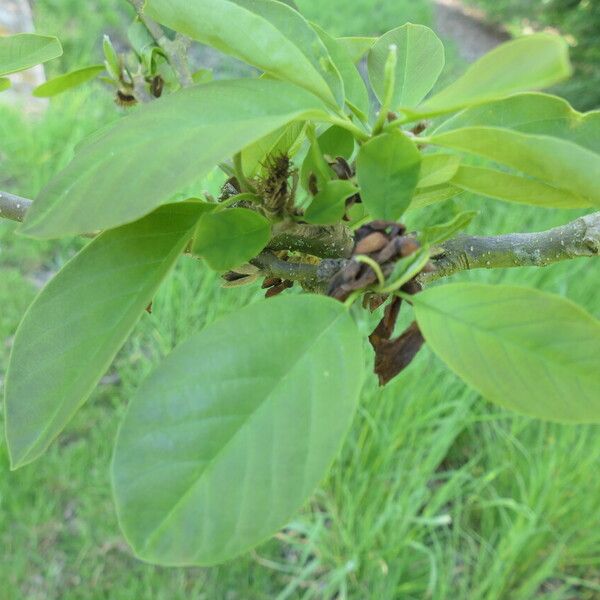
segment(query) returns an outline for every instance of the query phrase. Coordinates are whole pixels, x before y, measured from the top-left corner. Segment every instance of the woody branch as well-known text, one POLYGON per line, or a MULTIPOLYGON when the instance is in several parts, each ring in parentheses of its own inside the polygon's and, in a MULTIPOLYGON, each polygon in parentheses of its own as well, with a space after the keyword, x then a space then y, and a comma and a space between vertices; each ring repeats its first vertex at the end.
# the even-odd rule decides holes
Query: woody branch
MULTIPOLYGON (((546 231, 531 233, 515 233, 492 236, 459 236, 447 241, 437 248, 432 260, 435 270, 420 276, 421 283, 426 284, 462 271, 477 269, 511 268, 529 266, 543 267, 556 263, 582 257, 600 257, 600 211, 579 218, 566 224, 546 231)), ((342 266, 352 253, 352 233, 345 225, 327 226, 316 226, 304 224, 289 224, 276 230, 267 251, 291 250, 313 255, 324 260, 319 264, 288 263, 267 252, 256 258, 256 264, 264 274, 299 281, 323 282, 332 275, 333 268, 342 266)), ((23 220, 32 201, 0 190, 0 217, 19 222, 23 220)))

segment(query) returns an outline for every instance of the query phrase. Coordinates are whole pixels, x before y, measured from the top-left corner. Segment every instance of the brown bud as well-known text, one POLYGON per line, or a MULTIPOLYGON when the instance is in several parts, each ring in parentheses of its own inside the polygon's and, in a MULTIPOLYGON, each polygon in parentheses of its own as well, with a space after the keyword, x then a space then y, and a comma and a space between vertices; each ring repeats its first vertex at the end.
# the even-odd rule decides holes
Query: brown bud
POLYGON ((368 254, 379 251, 387 245, 389 241, 386 235, 380 232, 373 232, 357 243, 354 252, 356 254, 368 254))

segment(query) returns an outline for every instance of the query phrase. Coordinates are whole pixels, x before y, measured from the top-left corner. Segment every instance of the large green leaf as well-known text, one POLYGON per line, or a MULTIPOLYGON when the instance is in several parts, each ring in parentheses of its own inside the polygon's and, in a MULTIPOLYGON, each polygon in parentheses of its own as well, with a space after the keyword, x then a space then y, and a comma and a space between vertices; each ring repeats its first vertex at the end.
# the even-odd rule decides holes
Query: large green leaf
POLYGON ((11 86, 11 80, 7 78, 2 77, 1 79, 0 77, 0 92, 4 91, 10 88, 11 86))
POLYGON ((570 208, 589 207, 590 203, 579 196, 566 190, 557 188, 538 180, 520 175, 482 167, 462 166, 451 180, 451 184, 464 190, 501 200, 550 208, 570 208))
POLYGON ((313 95, 284 81, 248 80, 218 81, 187 89, 142 107, 129 117, 119 120, 95 135, 81 146, 69 166, 55 177, 34 203, 25 220, 23 232, 36 237, 49 238, 111 228, 137 219, 169 200, 179 191, 194 183, 217 164, 256 140, 295 119, 310 118, 327 118, 323 104, 313 95))
POLYGON ((203 257, 212 269, 219 271, 225 271, 242 264, 255 257, 267 244, 270 238, 271 229, 269 221, 255 211, 243 208, 234 208, 221 211, 211 212, 203 216, 196 231, 193 247, 193 253, 203 257))
POLYGON ((371 49, 368 56, 369 79, 378 98, 382 103, 385 95, 385 76, 384 72, 390 46, 395 45, 398 51, 395 75, 395 84, 392 104, 391 108, 414 107, 430 92, 437 80, 445 64, 445 56, 443 44, 432 30, 425 26, 409 23, 388 32, 378 39, 371 49))
POLYGON ((40 85, 33 90, 32 95, 38 97, 51 97, 95 79, 99 74, 105 70, 105 65, 93 65, 61 75, 40 85))
POLYGON ((543 181, 559 189, 563 189, 582 198, 592 204, 600 205, 600 187, 599 183, 600 163, 600 156, 574 143, 556 137, 523 134, 513 130, 489 127, 468 127, 439 134, 429 138, 431 143, 479 155, 518 170, 525 174, 543 181))
POLYGON ((145 10, 151 17, 173 29, 251 64, 279 79, 290 81, 313 92, 331 104, 344 105, 344 90, 340 75, 319 36, 296 10, 278 1, 270 0, 162 0, 147 0, 145 10))
POLYGON ((413 297, 418 324, 427 342, 438 356, 488 400, 523 414, 543 419, 572 423, 600 422, 600 370, 597 365, 600 354, 600 322, 575 304, 558 296, 520 287, 463 283, 433 287, 413 297))
POLYGON ((0 76, 6 75, 27 69, 61 56, 63 51, 60 42, 56 37, 33 34, 19 34, 10 36, 0 36, 0 76))
POLYGON ((411 203, 419 178, 421 162, 421 155, 414 143, 401 132, 393 132, 377 136, 362 146, 359 152, 356 163, 358 183, 361 189, 361 198, 372 218, 395 221, 399 219, 411 203))
POLYGON ((189 240, 203 208, 201 204, 186 203, 162 207, 140 221, 102 234, 71 260, 42 291, 26 314, 17 332, 9 364, 5 393, 6 435, 13 469, 28 463, 41 455, 91 393, 152 298, 161 281, 189 240))
POLYGON ((138 556, 146 561, 168 565, 213 564, 233 558, 272 536, 290 520, 325 475, 353 419, 364 373, 361 335, 343 305, 325 297, 292 295, 254 304, 216 323, 181 345, 142 386, 131 403, 117 438, 112 471, 117 510, 122 530, 138 556))
POLYGON ((526 90, 545 88, 570 76, 571 69, 568 57, 568 47, 565 41, 558 36, 540 33, 513 40, 499 46, 471 65, 460 78, 422 104, 415 112, 421 116, 440 114, 453 111, 470 105, 480 104, 526 90))
POLYGON ((509 128, 524 133, 552 136, 573 142, 594 152, 600 154, 600 110, 580 114, 572 108, 567 101, 561 98, 541 93, 522 93, 508 98, 478 106, 468 108, 444 122, 433 133, 438 134, 457 129, 476 126, 509 128))
POLYGON ((336 39, 331 36, 319 27, 313 24, 313 27, 317 32, 327 49, 343 81, 345 90, 346 100, 351 109, 357 112, 360 118, 364 121, 368 120, 368 116, 370 111, 370 98, 364 81, 345 46, 336 39))

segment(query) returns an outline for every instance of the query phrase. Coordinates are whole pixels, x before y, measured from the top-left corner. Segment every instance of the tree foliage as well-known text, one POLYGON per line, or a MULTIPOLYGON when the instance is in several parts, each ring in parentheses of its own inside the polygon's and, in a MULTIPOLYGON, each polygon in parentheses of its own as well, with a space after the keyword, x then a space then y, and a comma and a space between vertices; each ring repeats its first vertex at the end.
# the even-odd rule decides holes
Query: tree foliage
MULTIPOLYGON (((302 16, 292 3, 275 0, 149 0, 129 31, 133 52, 127 61, 104 39, 105 63, 67 74, 38 87, 37 96, 52 96, 104 74, 122 106, 141 104, 133 112, 83 141, 70 164, 53 178, 27 213, 21 232, 37 239, 85 234, 97 235, 40 293, 22 321, 14 342, 5 391, 6 436, 13 469, 39 458, 86 400, 179 256, 190 253, 234 287, 263 279, 268 298, 216 323, 179 346, 137 391, 119 431, 112 467, 114 495, 122 529, 139 558, 165 565, 215 564, 243 553, 281 529, 310 496, 331 465, 354 416, 366 371, 357 300, 373 312, 385 304, 381 322, 371 336, 379 379, 384 384, 408 366, 424 343, 486 399, 523 414, 560 422, 600 422, 600 322, 566 299, 519 287, 466 284, 424 286, 443 245, 471 223, 474 212, 461 213, 447 223, 432 222, 420 232, 407 232, 401 221, 406 212, 440 202, 469 190, 497 199, 552 208, 587 208, 600 206, 599 112, 580 114, 558 97, 530 91, 555 84, 571 74, 566 45, 560 37, 540 33, 508 42, 473 64, 457 81, 429 96, 444 65, 444 47, 430 28, 407 24, 378 38, 334 38, 302 16), (259 68, 260 78, 188 84, 211 79, 207 71, 190 74, 181 40, 165 35, 160 24, 259 68), (189 193, 215 167, 227 174, 220 198, 194 197, 189 193), (396 336, 396 318, 413 307, 415 323, 396 336), (366 54, 370 91, 355 65, 366 54), (377 112, 369 105, 371 90, 381 103, 377 112)), ((0 38, 0 76, 61 55, 57 39, 28 35, 0 38)))

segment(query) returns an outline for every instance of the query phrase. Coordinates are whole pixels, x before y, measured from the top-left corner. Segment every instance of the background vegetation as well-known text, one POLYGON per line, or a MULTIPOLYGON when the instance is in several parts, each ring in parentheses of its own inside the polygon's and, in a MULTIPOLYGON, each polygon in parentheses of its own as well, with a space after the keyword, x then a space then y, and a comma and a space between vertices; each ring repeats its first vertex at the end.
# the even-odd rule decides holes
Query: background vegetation
POLYGON ((578 110, 588 110, 596 108, 600 105, 600 3, 596 0, 468 0, 468 2, 484 9, 490 21, 504 25, 513 33, 519 34, 526 30, 557 29, 565 36, 572 48, 571 55, 575 70, 575 78, 557 87, 556 92, 565 96, 578 110))
MULTIPOLYGON (((215 276, 190 259, 182 259, 158 295, 152 314, 145 315, 103 383, 63 436, 39 462, 10 474, 5 446, 0 443, 0 599, 170 599, 247 600, 269 598, 443 599, 476 600, 587 599, 600 598, 600 446, 597 427, 554 426, 521 418, 490 406, 469 391, 425 349, 411 368, 382 392, 372 378, 365 387, 359 414, 336 467, 295 522, 256 552, 228 565, 211 569, 167 569, 149 566, 134 560, 119 534, 110 496, 108 468, 113 437, 132 389, 174 345, 215 318, 259 297, 260 289, 221 290, 215 276)), ((98 85, 57 98, 39 120, 26 119, 17 109, 0 106, 0 188, 31 196, 70 158, 74 146, 88 133, 119 115, 108 92, 98 85)), ((14 236, 14 226, 0 222, 0 378, 4 371, 13 333, 35 290, 81 246, 82 241, 41 243, 14 236)), ((123 38, 120 27, 129 14, 122 0, 37 0, 36 19, 39 31, 60 34, 67 52, 53 72, 98 61, 101 33, 108 28, 115 41, 123 38)), ((382 32, 408 20, 432 25, 432 7, 424 0, 298 0, 306 15, 338 34, 382 32)), ((540 270, 464 273, 462 279, 515 281, 571 297, 599 316, 598 265, 577 261, 540 270)), ((466 196, 435 209, 439 219, 470 206, 482 211, 470 229, 490 233, 543 229, 571 219, 578 213, 519 207, 466 196)), ((593 97, 594 84, 583 77, 577 83, 593 97)), ((453 58, 447 70, 457 72, 465 66, 453 58)), ((409 226, 425 217, 413 214, 409 226)), ((532 4, 503 1, 503 6, 532 4)))

